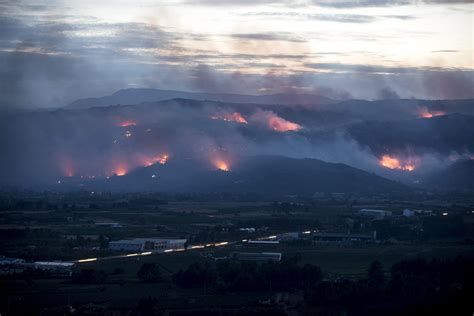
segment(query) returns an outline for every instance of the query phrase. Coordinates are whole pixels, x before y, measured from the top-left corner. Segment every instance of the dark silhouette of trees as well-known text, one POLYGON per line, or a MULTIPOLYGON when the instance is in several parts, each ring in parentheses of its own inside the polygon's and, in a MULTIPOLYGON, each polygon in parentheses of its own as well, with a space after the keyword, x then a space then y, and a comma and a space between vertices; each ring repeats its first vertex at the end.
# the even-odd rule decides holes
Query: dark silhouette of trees
POLYGON ((368 287, 377 291, 383 288, 385 284, 385 277, 382 265, 378 260, 372 262, 368 270, 368 287))
POLYGON ((144 263, 141 267, 137 273, 137 275, 140 281, 145 282, 159 282, 163 280, 163 279, 160 267, 155 263, 144 263))
POLYGON ((98 284, 105 283, 107 279, 107 274, 102 270, 87 269, 83 269, 78 272, 79 273, 74 273, 72 277, 72 281, 75 283, 86 284, 98 284))

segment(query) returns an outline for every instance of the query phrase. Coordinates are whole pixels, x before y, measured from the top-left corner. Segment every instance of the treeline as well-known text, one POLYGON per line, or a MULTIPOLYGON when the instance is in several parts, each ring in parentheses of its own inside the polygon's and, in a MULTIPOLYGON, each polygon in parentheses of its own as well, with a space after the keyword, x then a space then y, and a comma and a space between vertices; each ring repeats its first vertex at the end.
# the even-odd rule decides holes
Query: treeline
POLYGON ((474 307, 470 300, 474 289, 474 259, 459 257, 453 260, 434 260, 428 261, 423 259, 405 260, 393 265, 390 271, 385 271, 378 260, 371 264, 365 277, 356 280, 352 279, 324 280, 320 268, 313 265, 300 265, 297 258, 291 258, 280 263, 268 262, 259 264, 254 262, 225 261, 215 264, 211 262, 195 263, 173 275, 174 284, 184 288, 202 288, 219 292, 256 292, 279 291, 299 292, 304 294, 304 311, 322 315, 333 314, 364 315, 437 314, 442 311, 449 315, 457 311, 472 315, 474 307))
POLYGON ((322 280, 322 273, 320 268, 316 266, 307 264, 302 266, 298 264, 299 259, 295 257, 279 262, 264 262, 259 264, 255 262, 245 262, 233 260, 222 261, 216 264, 209 262, 192 264, 187 269, 178 271, 173 277, 174 283, 183 288, 203 287, 221 291, 243 292, 248 291, 287 291, 310 288, 322 280))
MULTIPOLYGON (((435 260, 416 259, 400 261, 387 271, 380 262, 374 261, 369 267, 365 276, 358 278, 325 278, 320 268, 314 265, 302 264, 297 256, 278 262, 245 262, 234 260, 197 262, 173 274, 156 263, 144 263, 137 273, 138 279, 142 282, 162 282, 173 283, 176 287, 186 289, 200 289, 209 295, 218 294, 250 293, 267 294, 270 299, 277 293, 287 292, 300 297, 299 303, 271 301, 265 304, 266 308, 257 301, 248 306, 247 314, 256 309, 263 315, 271 307, 274 314, 286 315, 289 310, 300 315, 458 315, 472 315, 474 311, 472 296, 474 292, 474 259, 461 257, 451 260, 435 260)), ((137 309, 139 315, 160 315, 164 309, 171 309, 162 304, 159 298, 152 296, 139 301, 137 309)), ((77 272, 73 277, 73 282, 98 284, 106 282, 106 276, 103 272, 88 269, 77 272)), ((220 315, 217 306, 196 307, 201 315, 210 315, 214 312, 220 315)), ((225 314, 240 315, 244 311, 236 308, 234 314, 228 310, 225 314)), ((185 308, 176 314, 188 315, 185 308)))

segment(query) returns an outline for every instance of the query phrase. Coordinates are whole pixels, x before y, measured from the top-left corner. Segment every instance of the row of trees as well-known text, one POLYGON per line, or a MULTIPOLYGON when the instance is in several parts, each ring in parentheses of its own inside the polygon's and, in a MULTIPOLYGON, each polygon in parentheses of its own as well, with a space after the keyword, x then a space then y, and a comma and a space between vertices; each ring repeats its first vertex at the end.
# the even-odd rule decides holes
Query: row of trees
MULTIPOLYGON (((367 270, 366 276, 358 279, 324 279, 320 268, 314 265, 302 264, 297 257, 279 262, 244 262, 233 260, 214 262, 206 261, 194 263, 172 275, 171 280, 158 263, 144 263, 136 274, 142 282, 172 282, 182 288, 200 288, 209 293, 249 292, 269 293, 286 291, 302 294, 303 304, 291 307, 308 315, 318 314, 323 315, 418 315, 443 313, 447 315, 471 315, 474 309, 470 299, 474 291, 474 259, 459 257, 453 260, 430 260, 418 259, 401 261, 391 267, 390 271, 385 271, 381 263, 375 260, 367 270)), ((84 269, 73 276, 73 281, 79 283, 105 283, 107 275, 102 271, 84 269)), ((149 311, 151 307, 155 312, 159 303, 155 298, 138 305, 149 311)))

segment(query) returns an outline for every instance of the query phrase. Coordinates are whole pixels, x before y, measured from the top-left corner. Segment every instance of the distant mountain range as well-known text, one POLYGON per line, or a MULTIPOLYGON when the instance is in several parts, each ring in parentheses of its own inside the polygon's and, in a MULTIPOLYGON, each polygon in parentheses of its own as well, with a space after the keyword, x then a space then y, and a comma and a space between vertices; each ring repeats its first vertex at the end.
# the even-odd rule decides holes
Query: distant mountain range
POLYGON ((69 104, 66 108, 84 108, 117 105, 124 105, 139 104, 145 102, 154 102, 177 98, 199 100, 239 103, 268 104, 295 105, 330 104, 336 103, 337 101, 320 95, 306 94, 283 94, 261 95, 224 94, 208 93, 189 92, 170 90, 148 89, 143 88, 139 89, 126 89, 120 90, 109 96, 94 98, 90 98, 80 99, 69 104))
POLYGON ((0 185, 48 185, 62 179, 103 185, 105 190, 110 184, 115 188, 133 188, 184 191, 215 190, 263 192, 292 194, 296 192, 308 194, 313 191, 352 192, 359 190, 399 190, 386 180, 361 170, 366 170, 391 179, 396 179, 408 184, 422 182, 428 175, 440 171, 456 159, 465 159, 474 153, 474 100, 433 101, 419 100, 396 100, 374 101, 352 100, 339 102, 308 95, 292 98, 288 95, 252 96, 225 94, 197 94, 185 92, 148 89, 126 89, 107 97, 80 100, 59 110, 11 111, 0 114, 0 185), (212 160, 219 156, 224 157, 231 163, 231 173, 218 171, 212 160), (381 161, 382 155, 388 155, 391 162, 402 166, 385 167, 381 161), (152 165, 165 153, 171 157, 166 165, 152 165), (185 163, 189 160, 204 163, 199 167, 185 163), (158 168, 159 173, 152 178, 147 172, 158 168), (173 98, 180 96, 206 99, 204 100, 173 98), (415 170, 400 168, 411 163, 415 170), (211 97, 235 101, 211 101, 211 97), (250 160, 244 158, 249 156, 266 157, 250 160), (120 169, 125 176, 114 177, 120 169), (320 160, 295 159, 305 157, 315 158, 320 160), (287 105, 293 102, 304 106, 287 105), (304 102, 323 102, 316 105, 304 102), (339 161, 345 165, 331 164, 339 161), (166 99, 157 102, 157 97, 166 99), (157 178, 161 179, 157 187, 157 178))

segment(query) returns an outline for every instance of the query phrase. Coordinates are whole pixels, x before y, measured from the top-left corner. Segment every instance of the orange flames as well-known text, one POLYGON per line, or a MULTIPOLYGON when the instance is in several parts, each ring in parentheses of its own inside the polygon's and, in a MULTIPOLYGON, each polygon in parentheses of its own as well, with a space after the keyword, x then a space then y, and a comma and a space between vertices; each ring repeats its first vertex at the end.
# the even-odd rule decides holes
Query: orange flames
POLYGON ((113 172, 116 176, 123 176, 127 174, 127 170, 126 167, 121 165, 116 168, 115 169, 113 172))
POLYGON ((221 120, 235 122, 243 124, 247 124, 248 122, 241 114, 237 112, 232 112, 234 113, 230 113, 221 115, 212 116, 211 119, 217 120, 221 120))
POLYGON ((166 164, 169 158, 169 155, 167 154, 162 154, 164 155, 159 155, 151 157, 143 157, 139 160, 141 161, 140 164, 144 166, 151 166, 157 163, 162 164, 162 165, 166 164))
POLYGON ((383 155, 381 159, 380 160, 380 164, 384 167, 391 169, 403 170, 408 171, 413 171, 417 168, 416 167, 413 161, 409 160, 410 161, 402 161, 398 158, 393 157, 389 155, 383 155))
POLYGON ((301 127, 299 124, 291 122, 277 116, 275 117, 270 117, 268 121, 268 125, 272 130, 281 132, 292 131, 297 131, 301 129, 301 127))
POLYGON ((251 117, 257 122, 261 122, 265 124, 272 130, 280 132, 295 131, 302 129, 302 126, 296 123, 287 120, 283 118, 278 116, 278 115, 271 111, 258 111, 251 117))
POLYGON ((438 116, 441 116, 446 114, 445 112, 441 111, 432 110, 428 109, 429 108, 425 106, 420 108, 419 109, 418 113, 420 117, 425 118, 430 118, 438 116))
POLYGON ((125 119, 127 120, 120 121, 117 125, 117 126, 124 127, 135 126, 137 125, 137 121, 132 119, 125 119))
POLYGON ((229 167, 228 163, 220 159, 218 159, 213 162, 215 167, 219 170, 227 172, 230 171, 230 167, 229 167))

